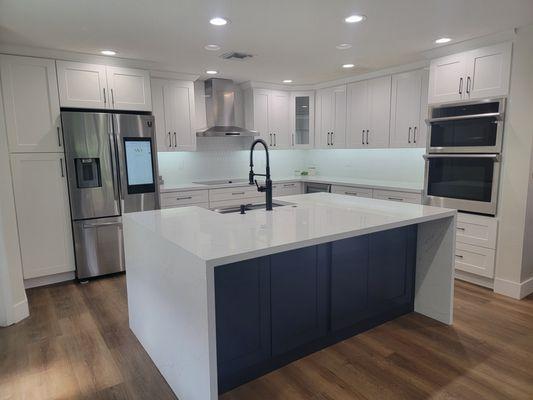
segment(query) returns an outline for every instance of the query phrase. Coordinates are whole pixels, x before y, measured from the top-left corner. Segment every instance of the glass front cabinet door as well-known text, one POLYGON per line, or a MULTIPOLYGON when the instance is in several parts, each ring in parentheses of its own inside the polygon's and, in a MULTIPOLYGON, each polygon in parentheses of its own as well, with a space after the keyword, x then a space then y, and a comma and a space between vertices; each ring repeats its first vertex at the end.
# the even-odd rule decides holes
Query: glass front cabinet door
POLYGON ((291 93, 291 118, 290 143, 292 148, 312 148, 314 144, 314 91, 306 91, 304 92, 295 92, 291 93))

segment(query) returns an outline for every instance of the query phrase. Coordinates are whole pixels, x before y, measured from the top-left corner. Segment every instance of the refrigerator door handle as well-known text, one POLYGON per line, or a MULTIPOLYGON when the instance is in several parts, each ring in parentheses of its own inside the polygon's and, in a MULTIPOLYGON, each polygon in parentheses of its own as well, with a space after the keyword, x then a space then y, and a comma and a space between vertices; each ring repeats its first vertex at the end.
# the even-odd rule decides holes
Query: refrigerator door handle
POLYGON ((118 174, 118 159, 116 151, 116 136, 114 132, 114 125, 112 120, 110 117, 109 122, 109 139, 110 149, 111 165, 112 173, 111 171, 113 189, 114 197, 118 207, 119 207, 119 212, 120 214, 122 209, 118 204, 121 197, 119 192, 120 188, 118 174))

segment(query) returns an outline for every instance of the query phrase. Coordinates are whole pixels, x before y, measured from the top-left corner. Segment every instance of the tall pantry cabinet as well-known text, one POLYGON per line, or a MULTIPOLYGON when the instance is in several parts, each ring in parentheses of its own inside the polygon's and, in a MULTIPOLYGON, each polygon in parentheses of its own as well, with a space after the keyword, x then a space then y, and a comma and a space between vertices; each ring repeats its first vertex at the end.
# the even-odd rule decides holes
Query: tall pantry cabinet
POLYGON ((0 75, 2 102, 3 102, 14 192, 18 231, 23 269, 23 277, 27 279, 74 271, 75 267, 72 244, 71 224, 60 116, 60 110, 55 61, 38 58, 0 55, 0 75))

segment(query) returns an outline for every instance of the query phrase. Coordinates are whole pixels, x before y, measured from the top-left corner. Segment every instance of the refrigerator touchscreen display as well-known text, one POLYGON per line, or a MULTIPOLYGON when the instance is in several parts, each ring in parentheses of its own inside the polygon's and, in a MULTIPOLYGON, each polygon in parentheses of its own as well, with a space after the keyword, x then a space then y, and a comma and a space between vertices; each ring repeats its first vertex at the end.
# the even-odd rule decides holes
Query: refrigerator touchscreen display
POLYGON ((155 190, 152 159, 152 144, 150 138, 124 138, 124 149, 125 151, 128 193, 130 194, 139 193, 154 192, 155 190))

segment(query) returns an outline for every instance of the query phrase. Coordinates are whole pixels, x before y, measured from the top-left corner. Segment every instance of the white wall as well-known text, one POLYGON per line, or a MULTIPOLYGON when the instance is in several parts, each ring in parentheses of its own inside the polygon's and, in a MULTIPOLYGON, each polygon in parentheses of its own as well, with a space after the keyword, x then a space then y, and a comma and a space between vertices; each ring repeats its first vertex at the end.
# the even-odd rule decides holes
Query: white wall
POLYGON ((532 275, 533 251, 531 247, 533 232, 530 226, 526 228, 526 214, 529 213, 528 221, 530 225, 533 221, 531 215, 533 204, 533 200, 527 201, 528 195, 528 187, 531 183, 530 173, 533 144, 533 126, 531 117, 533 109, 533 25, 518 30, 516 37, 514 41, 510 91, 504 133, 504 144, 498 217, 499 217, 499 233, 495 279, 495 291, 515 297, 521 297, 521 283, 532 275))

